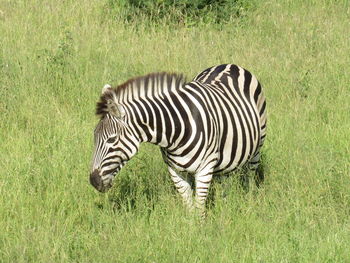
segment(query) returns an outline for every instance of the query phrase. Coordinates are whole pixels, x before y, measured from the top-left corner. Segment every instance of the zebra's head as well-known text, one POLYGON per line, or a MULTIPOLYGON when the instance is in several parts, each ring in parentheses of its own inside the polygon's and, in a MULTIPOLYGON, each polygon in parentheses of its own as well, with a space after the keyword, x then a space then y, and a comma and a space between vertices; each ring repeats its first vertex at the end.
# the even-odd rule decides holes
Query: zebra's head
POLYGON ((131 132, 130 127, 126 124, 125 119, 126 112, 122 106, 118 105, 115 92, 109 85, 105 85, 102 91, 101 99, 98 103, 96 113, 101 116, 101 118, 94 131, 94 142, 95 146, 92 163, 92 167, 90 177, 90 182, 99 192, 106 192, 112 185, 115 176, 128 160, 137 153, 139 146, 139 142, 131 132))

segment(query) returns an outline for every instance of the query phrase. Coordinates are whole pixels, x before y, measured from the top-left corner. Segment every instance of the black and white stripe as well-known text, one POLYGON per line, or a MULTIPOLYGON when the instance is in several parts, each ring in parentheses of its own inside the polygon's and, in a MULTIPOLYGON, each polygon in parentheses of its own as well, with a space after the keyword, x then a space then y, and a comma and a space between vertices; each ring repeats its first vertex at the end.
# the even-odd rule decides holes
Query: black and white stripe
POLYGON ((256 169, 260 159, 260 151, 266 135, 266 104, 261 85, 250 72, 238 66, 231 64, 225 64, 203 70, 192 82, 185 83, 182 77, 174 74, 156 73, 130 80, 122 85, 115 88, 105 86, 101 99, 97 107, 97 112, 101 119, 95 131, 95 150, 90 181, 99 191, 105 191, 111 186, 114 176, 120 169, 138 150, 140 143, 149 142, 160 146, 171 177, 185 202, 190 208, 196 207, 203 211, 211 180, 214 174, 230 172, 246 164, 252 169, 256 169), (195 199, 193 204, 191 186, 179 172, 184 171, 194 174, 195 182, 195 199))

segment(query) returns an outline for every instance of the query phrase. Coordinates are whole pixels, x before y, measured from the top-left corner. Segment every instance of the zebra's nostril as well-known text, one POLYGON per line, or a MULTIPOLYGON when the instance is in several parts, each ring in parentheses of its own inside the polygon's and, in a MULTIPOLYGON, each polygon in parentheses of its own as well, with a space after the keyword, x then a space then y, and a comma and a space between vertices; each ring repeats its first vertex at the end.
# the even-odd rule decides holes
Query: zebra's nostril
POLYGON ((98 170, 95 170, 91 173, 90 178, 90 183, 99 191, 103 190, 101 189, 103 184, 102 185, 102 180, 100 175, 99 174, 98 170))

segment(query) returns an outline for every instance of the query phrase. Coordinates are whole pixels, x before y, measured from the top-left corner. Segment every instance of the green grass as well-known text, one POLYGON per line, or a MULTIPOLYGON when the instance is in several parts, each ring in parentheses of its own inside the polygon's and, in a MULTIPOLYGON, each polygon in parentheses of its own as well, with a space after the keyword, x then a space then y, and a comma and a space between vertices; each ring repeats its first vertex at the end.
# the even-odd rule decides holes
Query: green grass
POLYGON ((350 262, 350 56, 349 1, 288 1, 266 0, 258 2, 257 7, 240 20, 235 20, 221 27, 206 25, 188 27, 160 25, 155 28, 123 23, 106 15, 106 1, 41 1, 37 0, 19 1, 0 0, 0 262, 350 262), (217 190, 215 205, 209 209, 207 221, 202 224, 184 209, 171 183, 157 148, 146 144, 141 151, 121 172, 113 189, 107 194, 97 193, 89 184, 88 177, 93 147, 92 136, 97 119, 94 115, 95 104, 105 83, 117 84, 137 75, 164 70, 185 73, 189 79, 207 67, 221 63, 236 63, 252 71, 263 84, 268 102, 268 134, 264 149, 266 180, 261 189, 245 194, 233 178, 226 199, 220 198, 220 185, 217 190))

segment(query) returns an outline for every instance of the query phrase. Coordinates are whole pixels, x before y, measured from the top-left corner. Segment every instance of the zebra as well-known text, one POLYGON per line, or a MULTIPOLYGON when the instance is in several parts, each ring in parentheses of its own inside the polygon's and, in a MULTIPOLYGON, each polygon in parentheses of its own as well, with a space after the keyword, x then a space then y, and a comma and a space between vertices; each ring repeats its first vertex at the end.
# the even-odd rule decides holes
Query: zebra
POLYGON ((205 206, 210 185, 214 175, 226 174, 240 167, 246 167, 259 172, 259 178, 263 178, 263 173, 258 169, 260 161, 260 151, 266 135, 266 102, 261 85, 255 76, 241 67, 233 64, 224 64, 206 69, 195 77, 192 81, 187 83, 182 75, 162 72, 154 73, 128 80, 123 84, 113 88, 109 85, 105 85, 102 90, 102 94, 96 108, 96 114, 101 117, 94 131, 94 142, 95 146, 90 177, 90 182, 99 192, 105 192, 111 187, 116 174, 138 151, 141 143, 148 142, 160 146, 163 159, 167 165, 169 174, 185 204, 190 210, 194 209, 205 216, 205 206), (188 177, 184 176, 182 171, 193 175, 195 185, 192 187, 188 177))

